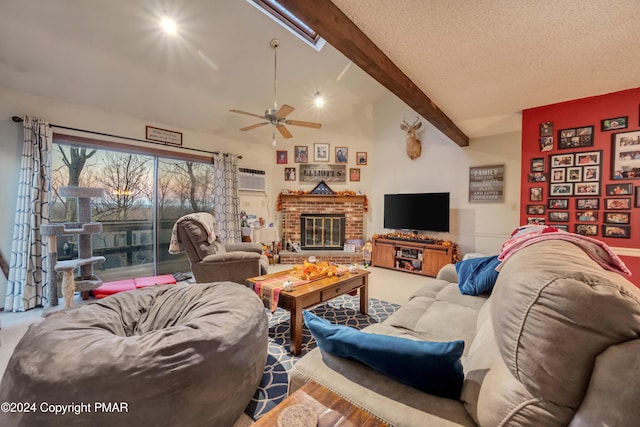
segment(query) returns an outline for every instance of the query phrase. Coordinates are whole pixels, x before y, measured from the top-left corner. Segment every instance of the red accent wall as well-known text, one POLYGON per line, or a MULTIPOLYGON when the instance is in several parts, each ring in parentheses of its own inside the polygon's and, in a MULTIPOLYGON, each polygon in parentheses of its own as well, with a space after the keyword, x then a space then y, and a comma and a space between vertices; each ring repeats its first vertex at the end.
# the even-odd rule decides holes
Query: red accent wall
MULTIPOLYGON (((614 146, 614 135, 629 132, 639 132, 631 135, 633 142, 638 142, 638 148, 622 148, 618 138, 618 151, 637 151, 640 157, 640 87, 623 91, 524 110, 522 133, 521 203, 520 219, 523 225, 531 218, 543 218, 546 224, 557 225, 566 225, 569 232, 577 232, 577 225, 597 225, 597 235, 590 235, 613 247, 640 248, 640 180, 640 175, 613 179, 612 175, 614 146), (599 168, 600 182, 599 194, 584 194, 589 187, 581 184, 591 184, 596 181, 585 181, 582 176, 577 180, 579 174, 586 174, 588 165, 576 164, 572 167, 556 164, 556 169, 551 165, 552 157, 559 162, 562 158, 557 155, 567 155, 575 161, 586 156, 576 156, 577 153, 601 151, 599 168), (592 146, 582 146, 579 136, 575 143, 569 139, 564 139, 569 148, 559 148, 561 130, 586 128, 593 125, 592 146), (584 213, 589 210, 577 210, 576 199, 598 199, 599 207, 590 211, 597 215, 596 221, 585 221, 584 213), (553 145, 550 151, 541 151, 541 123, 553 122, 553 145), (530 182, 529 175, 532 171, 532 159, 544 158, 544 182, 530 182), (626 129, 602 130, 602 120, 628 116, 626 129), (623 218, 628 214, 629 224, 605 223, 605 212, 621 213, 623 218), (629 199, 630 207, 616 210, 606 208, 607 199, 629 199), (631 194, 607 195, 607 184, 631 187, 631 194), (549 199, 569 200, 566 209, 549 209, 549 199), (568 222, 550 220, 549 212, 568 212, 568 222), (541 201, 530 201, 531 189, 535 187, 542 187, 543 192, 541 201), (609 237, 621 231, 628 233, 628 238, 609 237), (568 189, 570 183, 573 195, 564 195, 560 191, 568 189), (529 208, 530 205, 544 205, 544 212, 539 211, 539 206, 529 208), (604 235, 605 227, 609 227, 609 235, 604 235), (551 169, 560 172, 552 175, 551 169), (569 180, 570 171, 574 180, 569 180), (551 182, 554 177, 557 182, 551 182)), ((640 257, 621 257, 634 274, 630 280, 640 288, 640 257)), ((625 163, 635 166, 640 160, 625 163)), ((581 227, 582 231, 588 227, 581 227)))

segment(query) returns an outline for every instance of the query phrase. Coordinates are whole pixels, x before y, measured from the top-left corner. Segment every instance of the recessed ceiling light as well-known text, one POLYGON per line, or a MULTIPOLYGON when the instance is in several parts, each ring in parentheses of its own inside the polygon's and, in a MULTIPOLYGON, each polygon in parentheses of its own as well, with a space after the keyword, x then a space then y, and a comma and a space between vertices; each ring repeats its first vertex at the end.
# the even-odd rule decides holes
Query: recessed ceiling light
POLYGON ((175 23, 172 19, 167 17, 163 17, 161 21, 161 26, 165 32, 172 35, 176 33, 177 31, 177 27, 175 23))
POLYGON ((316 92, 314 95, 314 103, 316 107, 320 107, 324 106, 325 101, 324 97, 319 93, 321 92, 316 92))

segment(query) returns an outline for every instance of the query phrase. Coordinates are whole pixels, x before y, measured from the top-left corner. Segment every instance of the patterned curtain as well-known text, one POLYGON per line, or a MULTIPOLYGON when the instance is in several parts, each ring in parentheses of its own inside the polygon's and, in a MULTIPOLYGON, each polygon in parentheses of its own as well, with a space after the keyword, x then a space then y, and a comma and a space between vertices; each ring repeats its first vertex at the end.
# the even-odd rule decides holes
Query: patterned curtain
POLYGON ((40 225, 49 223, 49 203, 52 133, 49 123, 38 119, 25 116, 23 121, 24 141, 20 175, 9 275, 5 304, 5 311, 23 311, 44 305, 47 301, 46 286, 48 282, 46 239, 41 242, 40 225))
POLYGON ((237 243, 241 241, 241 231, 239 214, 238 177, 237 164, 238 156, 230 154, 216 154, 214 157, 214 215, 217 221, 220 231, 221 240, 226 243, 237 243))

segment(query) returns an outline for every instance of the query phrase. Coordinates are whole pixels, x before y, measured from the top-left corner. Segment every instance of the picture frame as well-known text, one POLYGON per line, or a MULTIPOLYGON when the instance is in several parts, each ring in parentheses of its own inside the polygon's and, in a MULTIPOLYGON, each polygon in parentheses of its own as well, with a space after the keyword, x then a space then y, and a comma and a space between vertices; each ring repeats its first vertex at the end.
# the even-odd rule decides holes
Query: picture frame
POLYGON ((600 182, 580 182, 575 184, 574 195, 600 195, 600 182))
POLYGON ((619 238, 626 238, 626 239, 630 238, 630 233, 631 227, 627 225, 602 225, 602 237, 619 238))
POLYGON ((330 144, 326 143, 314 143, 314 162, 329 162, 330 153, 329 155, 330 144))
POLYGON ((561 183, 563 184, 555 184, 551 183, 550 186, 550 196, 569 196, 573 195, 573 184, 561 183))
POLYGON ((533 187, 529 189, 529 200, 535 202, 542 201, 544 192, 543 191, 543 187, 533 187))
POLYGON ((576 212, 576 221, 581 222, 597 222, 599 217, 599 213, 598 211, 588 210, 584 210, 586 211, 582 211, 576 212))
POLYGON ((630 183, 623 183, 619 184, 613 183, 615 184, 606 184, 606 195, 610 196, 625 195, 631 195, 633 190, 633 185, 630 183))
POLYGON ((558 133, 559 140, 558 145, 558 149, 571 149, 580 147, 593 146, 594 142, 593 138, 594 126, 584 126, 559 130, 558 133))
POLYGON ((583 152, 575 153, 575 166, 598 165, 600 165, 601 161, 601 151, 591 151, 587 152, 583 152))
POLYGON ((335 163, 340 164, 344 164, 348 163, 348 147, 335 147, 335 163))
POLYGON ((553 136, 548 136, 544 137, 540 137, 540 151, 542 152, 549 151, 553 150, 553 136))
POLYGON ((555 169, 551 169, 550 178, 550 182, 565 182, 566 180, 566 168, 553 168, 555 169))
POLYGON ((550 165, 551 168, 564 167, 569 167, 574 166, 574 154, 558 154, 551 156, 550 165))
POLYGON ((552 136, 553 134, 553 122, 549 121, 540 124, 540 135, 541 137, 545 137, 552 136))
POLYGON ((356 164, 359 165, 367 165, 368 163, 368 156, 367 152, 356 152, 356 164))
POLYGON ((630 224, 630 218, 631 212, 620 212, 612 211, 614 212, 606 211, 605 210, 603 222, 611 224, 630 224))
POLYGON ((628 116, 624 116, 622 117, 613 118, 609 119, 605 119, 601 121, 601 131, 607 131, 620 129, 624 129, 628 127, 628 116))
POLYGON ((547 205, 548 209, 564 209, 564 210, 568 209, 568 200, 570 199, 548 199, 548 203, 547 205))
POLYGON ((284 150, 277 150, 276 153, 276 163, 279 164, 287 164, 288 162, 288 151, 284 150))
POLYGON ((544 225, 545 223, 545 218, 543 217, 528 217, 527 220, 527 224, 544 225))
POLYGON ((589 236, 597 236, 598 234, 598 225, 596 224, 575 224, 575 233, 578 234, 589 236))
POLYGON ((527 205, 526 207, 526 211, 528 215, 543 215, 545 212, 545 206, 542 204, 535 204, 533 205, 527 205))
POLYGON ((349 169, 349 173, 350 181, 352 182, 356 182, 360 181, 360 168, 351 168, 349 169))
POLYGON ((545 161, 544 157, 540 157, 536 158, 532 158, 531 161, 531 172, 544 172, 545 168, 545 161))
MULTIPOLYGON (((626 210, 631 209, 631 198, 605 198, 605 209, 610 210, 626 210)), ((636 205, 636 207, 640 207, 640 206, 636 205)))
POLYGON ((295 146, 294 149, 294 162, 297 163, 308 163, 308 146, 295 146))
POLYGON ((582 167, 571 167, 566 169, 567 173, 566 174, 566 178, 567 182, 579 182, 583 181, 582 176, 582 171, 583 171, 582 167))
POLYGON ((592 182, 590 181, 599 182, 600 180, 600 168, 601 167, 593 165, 595 166, 584 166, 583 169, 583 173, 582 180, 586 182, 592 182))
POLYGON ((640 131, 633 131, 631 132, 622 132, 612 134, 612 165, 611 169, 612 173, 611 180, 632 179, 640 179, 640 131))
POLYGON ((549 221, 562 222, 569 222, 569 212, 565 211, 552 211, 548 213, 548 215, 549 221))
POLYGON ((546 174, 545 173, 537 172, 533 172, 528 174, 528 181, 531 182, 546 182, 547 178, 546 174))
POLYGON ((288 167, 284 169, 285 181, 295 181, 297 180, 297 176, 296 169, 295 167, 288 167))
POLYGON ((567 231, 568 233, 568 225, 564 224, 552 224, 554 225, 549 224, 552 226, 558 229, 559 230, 567 231))
POLYGON ((576 210, 598 210, 599 208, 600 202, 599 204, 600 200, 599 198, 586 198, 582 199, 576 199, 576 210))
POLYGON ((640 208, 640 187, 636 186, 638 187, 635 187, 635 196, 634 201, 635 199, 634 206, 634 207, 639 208, 640 208))

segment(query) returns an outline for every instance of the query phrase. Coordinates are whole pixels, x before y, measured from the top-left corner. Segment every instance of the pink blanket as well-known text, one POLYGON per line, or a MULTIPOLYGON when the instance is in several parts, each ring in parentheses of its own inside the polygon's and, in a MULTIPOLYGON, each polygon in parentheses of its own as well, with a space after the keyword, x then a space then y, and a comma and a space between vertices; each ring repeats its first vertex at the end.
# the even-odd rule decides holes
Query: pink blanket
MULTIPOLYGON (((631 276, 631 272, 621 259, 604 243, 591 237, 566 232, 550 226, 530 226, 528 227, 521 227, 514 232, 511 239, 504 243, 498 259, 504 262, 517 251, 528 246, 542 241, 556 239, 570 242, 581 248, 587 255, 604 268, 624 275, 631 276)), ((497 269, 500 269, 501 264, 497 269)))

